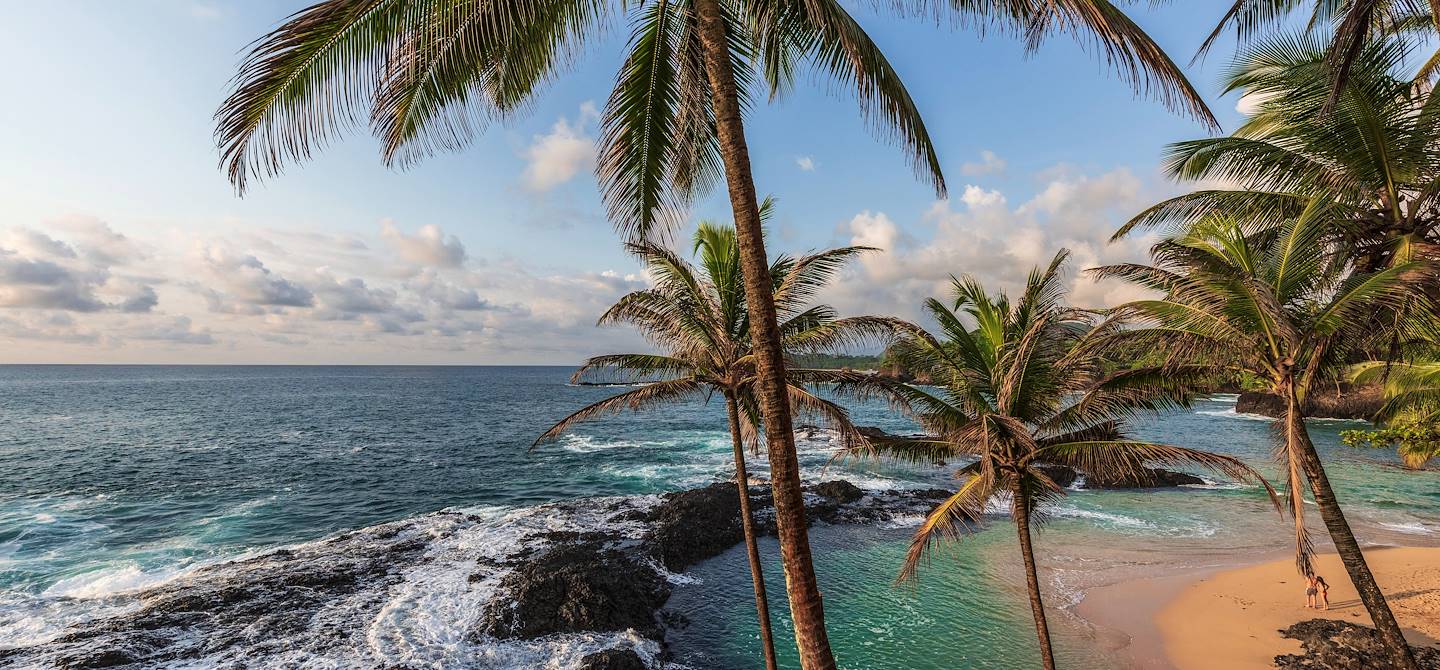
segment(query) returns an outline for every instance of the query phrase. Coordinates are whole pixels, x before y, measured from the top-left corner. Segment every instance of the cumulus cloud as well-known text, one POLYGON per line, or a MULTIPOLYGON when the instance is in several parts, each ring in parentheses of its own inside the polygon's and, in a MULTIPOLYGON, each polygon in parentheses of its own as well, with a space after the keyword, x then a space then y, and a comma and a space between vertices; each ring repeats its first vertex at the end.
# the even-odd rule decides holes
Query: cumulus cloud
POLYGON ((463 264, 467 257, 467 252, 462 242, 453 235, 446 236, 440 227, 433 224, 421 226, 414 235, 404 233, 392 221, 382 221, 381 236, 403 259, 416 265, 442 267, 457 267, 463 264))
POLYGON ((807 172, 813 172, 816 168, 816 164, 812 157, 808 156, 800 156, 795 159, 795 161, 800 170, 807 172))
POLYGON ((209 289, 212 311, 235 311, 231 303, 260 307, 266 306, 285 307, 307 307, 314 304, 314 294, 304 286, 272 271, 253 255, 237 253, 223 247, 204 245, 198 251, 199 260, 213 283, 209 289))
POLYGON ((529 190, 540 192, 548 191, 570 180, 581 171, 593 166, 595 158, 595 140, 586 130, 600 116, 594 102, 587 102, 581 105, 578 118, 574 121, 561 117, 552 127, 550 133, 535 136, 524 154, 527 165, 522 175, 522 181, 529 190))
POLYGON ((961 173, 966 176, 979 176, 993 174, 1003 174, 1008 166, 1007 162, 991 150, 981 150, 979 162, 964 162, 961 167, 961 173))
POLYGON ((951 275, 974 275, 992 289, 1018 291, 1031 267, 1047 262, 1059 248, 1070 248, 1069 279, 1071 304, 1088 307, 1109 306, 1144 295, 1142 290, 1117 282, 1096 283, 1079 271, 1100 264, 1143 259, 1154 239, 1142 237, 1107 243, 1109 237, 1127 217, 1159 197, 1159 193, 1126 169, 1088 176, 1066 168, 1047 172, 1036 194, 1015 206, 1002 192, 968 184, 956 199, 937 201, 912 225, 902 226, 884 212, 865 211, 855 215, 842 229, 851 243, 880 247, 886 251, 861 257, 857 270, 827 292, 826 299, 849 313, 896 313, 912 318, 921 317, 919 306, 926 297, 948 295, 951 275), (927 238, 909 234, 907 230, 931 230, 927 238))
MULTIPOLYGON (((104 310, 147 311, 159 300, 153 289, 137 279, 115 275, 115 268, 139 256, 136 249, 124 254, 114 252, 114 239, 107 239, 101 232, 110 230, 104 223, 87 222, 72 229, 71 239, 63 240, 29 227, 13 227, 0 236, 0 308, 51 309, 79 312, 95 312, 104 310)), ((63 229, 68 227, 57 223, 54 227, 63 229)))

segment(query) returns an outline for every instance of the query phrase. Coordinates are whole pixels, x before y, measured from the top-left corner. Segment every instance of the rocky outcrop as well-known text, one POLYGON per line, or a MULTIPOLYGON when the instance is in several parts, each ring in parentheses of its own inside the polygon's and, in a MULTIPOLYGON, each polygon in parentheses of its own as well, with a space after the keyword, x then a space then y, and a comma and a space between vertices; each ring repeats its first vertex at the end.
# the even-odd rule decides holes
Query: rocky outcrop
POLYGON ((647 637, 659 639, 663 634, 654 614, 671 594, 668 583, 650 567, 642 564, 631 554, 586 541, 579 544, 561 544, 524 563, 502 581, 501 588, 510 597, 492 602, 483 615, 480 629, 491 637, 532 639, 556 633, 623 631, 633 629, 647 637))
MULTIPOLYGON (((1378 386, 1355 387, 1342 385, 1339 391, 1332 389, 1324 389, 1313 391, 1304 404, 1304 411, 1309 418, 1368 419, 1376 413, 1383 403, 1382 391, 1378 386)), ((1273 394, 1258 392, 1243 392, 1238 396, 1235 412, 1278 417, 1284 412, 1285 404, 1282 398, 1273 394)))
POLYGON ((824 482, 814 486, 815 493, 824 497, 829 498, 841 504, 848 504, 859 500, 865 495, 863 490, 847 481, 841 480, 824 482))
MULTIPOLYGON (((1274 658, 1275 667, 1285 669, 1326 670, 1387 670, 1394 666, 1386 660, 1385 648, 1376 629, 1344 621, 1325 619, 1315 619, 1297 623, 1280 631, 1283 637, 1299 640, 1305 653, 1294 655, 1279 655, 1274 658)), ((1422 670, 1440 670, 1440 649, 1425 647, 1411 647, 1422 670)))
POLYGON ((1039 464, 1035 467, 1042 472, 1059 486, 1063 488, 1071 486, 1078 477, 1078 473, 1074 469, 1061 465, 1039 464))
MULTIPOLYGON (((702 560, 712 557, 741 542, 743 537, 737 489, 735 483, 715 483, 706 487, 667 494, 662 503, 652 510, 646 520, 651 525, 646 537, 654 555, 667 570, 678 572, 702 560)), ((768 492, 758 487, 750 489, 753 506, 768 506, 768 492)))
POLYGON ((578 670, 647 670, 648 667, 644 661, 636 652, 630 649, 609 649, 582 657, 578 670))
POLYGON ((1143 468, 1141 473, 1136 475, 1129 474, 1117 477, 1103 477, 1087 474, 1082 489, 1123 489, 1176 487, 1184 485, 1204 484, 1205 480, 1195 475, 1156 468, 1143 468))

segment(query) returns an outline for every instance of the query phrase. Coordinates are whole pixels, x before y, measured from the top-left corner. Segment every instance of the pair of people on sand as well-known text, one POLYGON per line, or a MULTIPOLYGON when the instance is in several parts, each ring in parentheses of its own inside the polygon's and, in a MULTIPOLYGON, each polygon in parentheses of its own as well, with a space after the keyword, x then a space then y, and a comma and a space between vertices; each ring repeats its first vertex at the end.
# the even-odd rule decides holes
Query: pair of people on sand
POLYGON ((1327 609, 1329 608, 1328 592, 1329 584, 1320 576, 1311 572, 1307 577, 1307 584, 1306 593, 1307 601, 1306 608, 1327 609))

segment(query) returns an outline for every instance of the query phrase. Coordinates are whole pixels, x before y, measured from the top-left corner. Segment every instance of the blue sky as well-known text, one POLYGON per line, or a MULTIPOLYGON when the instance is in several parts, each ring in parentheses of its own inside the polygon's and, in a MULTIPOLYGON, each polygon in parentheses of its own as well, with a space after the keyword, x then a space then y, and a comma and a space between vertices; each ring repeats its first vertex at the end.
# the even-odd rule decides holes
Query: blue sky
MULTIPOLYGON (((463 153, 436 156, 405 172, 383 168, 372 140, 359 132, 238 199, 217 166, 211 119, 248 44, 304 3, 149 0, 133 2, 10 2, 0 58, 24 65, 0 71, 0 85, 14 97, 0 109, 0 262, 0 340, 6 362, 178 362, 571 363, 600 350, 643 346, 627 333, 591 328, 595 316, 620 293, 646 285, 637 263, 625 255, 604 215, 587 159, 596 134, 594 107, 603 107, 627 33, 623 20, 541 96, 527 116, 489 129, 463 153)), ((1104 236, 1136 209, 1175 190, 1157 171, 1164 144, 1205 134, 1203 126, 1133 92, 1096 57, 1062 35, 1029 56, 1015 40, 888 18, 856 6, 855 12, 901 73, 925 116, 952 190, 946 203, 911 175, 900 152, 869 131, 846 93, 808 79, 778 104, 759 107, 750 119, 749 136, 758 188, 781 199, 770 242, 780 252, 866 241, 889 249, 852 269, 826 297, 843 310, 912 315, 919 298, 940 291, 948 274, 969 272, 1004 286, 1062 244, 1081 247, 1076 265, 1135 256, 1144 244, 1103 245, 1104 236)), ((1183 64, 1217 17, 1209 3, 1138 4, 1131 15, 1183 64)), ((1239 121, 1234 99, 1214 95, 1232 46, 1224 43, 1189 73, 1227 128, 1239 121)), ((725 218, 729 206, 717 194, 696 205, 695 217, 725 218)), ((1124 290, 1079 287, 1076 302, 1120 300, 1124 290)))

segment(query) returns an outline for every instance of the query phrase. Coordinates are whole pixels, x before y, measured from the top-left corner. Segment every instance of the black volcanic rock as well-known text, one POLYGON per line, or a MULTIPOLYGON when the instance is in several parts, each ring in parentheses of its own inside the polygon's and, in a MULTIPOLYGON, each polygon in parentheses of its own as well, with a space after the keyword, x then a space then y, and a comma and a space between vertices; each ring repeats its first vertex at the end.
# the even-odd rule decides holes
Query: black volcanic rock
POLYGON ((1143 475, 1138 476, 1130 475, 1115 477, 1102 477, 1087 475, 1082 488, 1089 489, 1119 489, 1173 487, 1185 485, 1204 484, 1205 480, 1196 476, 1184 473, 1155 468, 1143 468, 1143 475))
POLYGON ((815 493, 843 504, 847 504, 858 500, 865 495, 864 491, 850 482, 843 480, 834 480, 821 483, 814 486, 815 493))
MULTIPOLYGON (((1325 619, 1315 619, 1300 622, 1279 631, 1284 637, 1299 640, 1305 653, 1296 655, 1279 655, 1274 658, 1275 667, 1283 669, 1326 670, 1386 670, 1394 666, 1388 662, 1383 642, 1375 629, 1344 621, 1325 619)), ((1424 670, 1440 670, 1440 649, 1421 647, 1411 647, 1419 666, 1424 670)))
MULTIPOLYGON (((662 502, 652 510, 647 520, 652 525, 646 538, 658 560, 670 571, 678 572, 700 561, 716 556, 743 540, 737 487, 734 483, 723 482, 700 488, 667 494, 662 502)), ((752 491, 752 509, 757 506, 755 491, 752 491)))
POLYGON ((481 618, 480 629, 491 637, 532 639, 555 633, 592 631, 603 632, 633 629, 645 636, 659 639, 662 635, 654 613, 670 596, 669 584, 651 568, 638 562, 629 554, 593 543, 559 545, 526 562, 502 580, 500 588, 506 597, 492 602, 481 618))
POLYGON ((637 653, 630 649, 611 649, 589 654, 582 658, 577 670, 648 670, 647 666, 637 653))
POLYGON ((1061 465, 1043 464, 1039 464, 1034 467, 1042 472, 1059 486, 1063 487, 1067 487, 1074 483, 1077 478, 1077 474, 1075 470, 1066 466, 1061 465))
MULTIPOLYGON (((1359 387, 1342 385, 1338 391, 1334 389, 1316 389, 1307 397, 1303 408, 1306 416, 1321 418, 1354 419, 1370 419, 1383 405, 1382 390, 1377 386, 1365 386, 1359 387)), ((1234 410, 1239 413, 1278 417, 1285 411, 1285 403, 1279 396, 1260 392, 1241 392, 1234 410)))

